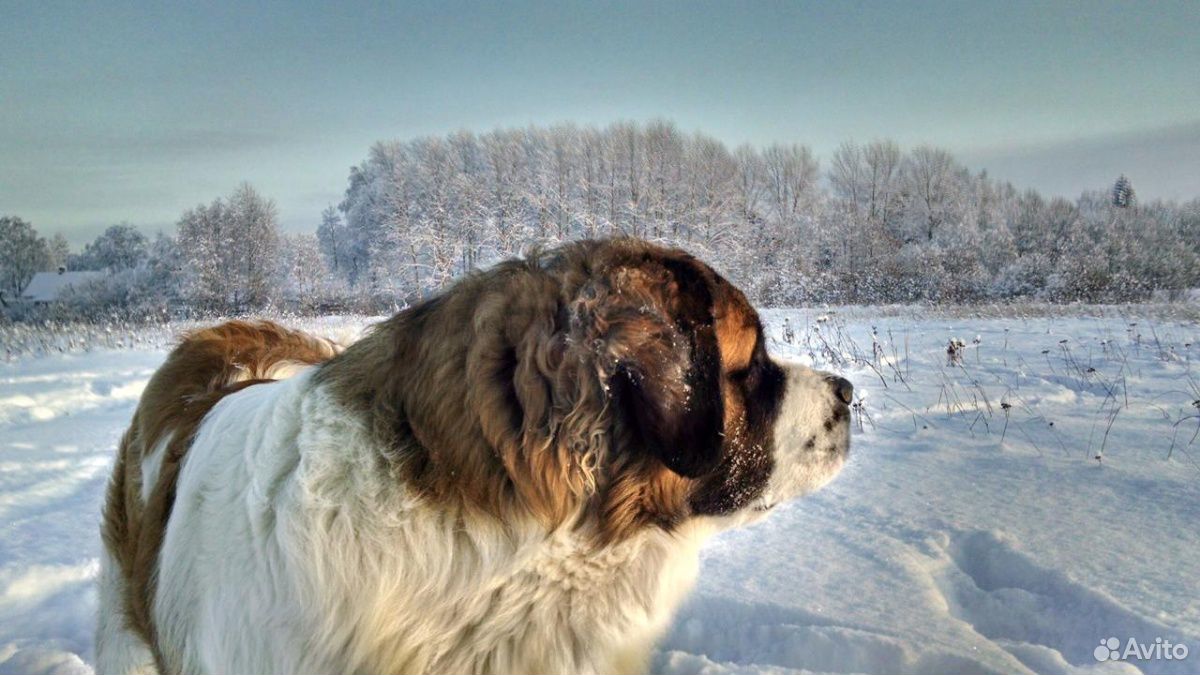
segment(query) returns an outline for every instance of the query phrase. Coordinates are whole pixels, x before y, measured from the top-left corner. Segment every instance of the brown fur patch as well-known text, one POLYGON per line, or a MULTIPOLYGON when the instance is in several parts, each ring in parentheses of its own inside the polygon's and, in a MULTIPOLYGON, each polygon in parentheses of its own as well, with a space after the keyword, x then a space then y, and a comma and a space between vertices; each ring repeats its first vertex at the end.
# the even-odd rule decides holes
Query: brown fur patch
POLYGON ((233 321, 187 334, 147 384, 131 423, 120 444, 103 514, 102 541, 124 577, 126 593, 124 612, 128 626, 146 641, 157 661, 160 672, 168 672, 157 649, 152 611, 158 557, 174 501, 176 482, 181 463, 204 416, 222 397, 266 380, 272 368, 285 363, 316 364, 331 358, 337 350, 329 343, 268 322, 233 321), (169 435, 157 481, 144 505, 141 498, 143 458, 169 435))
POLYGON ((746 367, 750 363, 760 332, 760 322, 756 313, 740 290, 730 284, 723 279, 718 279, 718 291, 715 295, 715 306, 716 324, 721 350, 723 369, 727 372, 734 372, 746 367))

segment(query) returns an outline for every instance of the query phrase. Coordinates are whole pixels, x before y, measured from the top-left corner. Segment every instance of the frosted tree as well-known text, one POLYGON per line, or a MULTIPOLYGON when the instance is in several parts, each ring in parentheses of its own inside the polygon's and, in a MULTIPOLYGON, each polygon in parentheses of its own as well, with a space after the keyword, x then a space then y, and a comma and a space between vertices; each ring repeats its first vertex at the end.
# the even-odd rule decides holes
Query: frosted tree
MULTIPOLYGON (((1120 210, 1106 202, 1047 200, 968 170, 942 149, 919 146, 906 154, 892 141, 842 145, 829 159, 828 190, 821 186, 818 159, 802 145, 742 146, 732 152, 721 142, 699 133, 685 134, 669 122, 619 123, 604 127, 535 127, 377 143, 363 163, 353 168, 341 207, 349 282, 378 303, 433 291, 460 274, 530 248, 585 236, 638 235, 685 247, 711 260, 757 299, 769 302, 968 300, 1016 295, 1123 297, 1149 292, 1131 278, 1153 279, 1153 284, 1180 284, 1187 275, 1151 272, 1168 264, 1149 255, 1137 243, 1154 242, 1154 250, 1172 251, 1169 259, 1186 265, 1198 246, 1181 219, 1179 206, 1120 210), (1090 281, 1064 294, 1062 282, 1080 266, 1063 258, 1089 255, 1090 281)), ((334 224, 322 226, 327 261, 334 224)))
POLYGON ((283 277, 282 294, 284 300, 302 310, 311 312, 318 309, 329 300, 333 293, 341 290, 337 282, 338 278, 330 274, 330 269, 318 238, 311 234, 281 235, 280 242, 280 257, 282 268, 281 273, 283 277))
MULTIPOLYGON (((550 131, 522 133, 519 138, 519 151, 522 157, 523 196, 527 211, 526 217, 529 225, 529 236, 534 243, 545 246, 553 245, 564 239, 563 232, 557 217, 562 214, 556 196, 557 189, 552 146, 555 142, 550 131)), ((559 153, 565 152, 560 141, 559 153)))
POLYGON ((862 149, 863 159, 866 165, 867 183, 866 197, 867 201, 868 217, 885 226, 893 215, 898 196, 901 161, 901 154, 899 146, 890 140, 873 141, 862 149))
POLYGON ((1135 193, 1131 183, 1127 177, 1121 174, 1113 186, 1111 192, 1111 201, 1112 205, 1120 208, 1127 208, 1134 205, 1135 201, 1135 193))
POLYGON ((489 197, 491 190, 490 168, 485 148, 475 134, 460 132, 452 137, 451 148, 455 168, 458 197, 455 211, 457 215, 456 229, 463 242, 461 253, 461 268, 468 272, 476 269, 490 259, 491 229, 488 223, 488 217, 491 212, 489 197))
POLYGON ((183 267, 181 252, 176 239, 167 233, 159 232, 150 243, 146 259, 141 267, 146 271, 145 278, 147 287, 153 290, 154 297, 165 307, 168 302, 177 300, 181 294, 180 281, 182 277, 183 267))
POLYGON ((768 199, 775 217, 783 224, 794 224, 812 203, 815 196, 819 171, 819 165, 810 148, 796 144, 786 145, 775 144, 763 150, 763 163, 768 199))
POLYGON ((605 234, 611 229, 611 225, 604 216, 602 206, 606 201, 606 170, 605 137, 599 130, 592 128, 583 130, 580 134, 579 160, 581 164, 579 175, 581 198, 580 217, 583 237, 596 238, 605 234))
POLYGON ((877 272, 887 267, 886 261, 880 259, 894 255, 901 242, 895 234, 897 228, 894 220, 900 200, 900 180, 901 154, 895 143, 888 141, 875 141, 864 146, 847 143, 838 148, 831 158, 828 177, 835 201, 833 208, 837 214, 834 221, 821 229, 823 257, 837 269, 845 284, 861 289, 870 301, 883 300, 887 294, 881 284, 887 277, 877 272))
POLYGON ((681 213, 675 218, 674 227, 684 227, 684 233, 675 228, 671 233, 677 240, 682 233, 684 243, 693 243, 700 250, 726 264, 742 262, 737 254, 742 243, 739 239, 737 226, 741 224, 738 186, 739 170, 737 162, 722 143, 708 137, 696 136, 688 146, 685 159, 679 173, 686 175, 684 199, 686 205, 676 208, 681 213))
MULTIPOLYGON (((344 215, 346 232, 345 251, 347 255, 345 267, 341 268, 345 276, 352 284, 357 283, 361 275, 366 273, 370 264, 371 232, 383 228, 384 219, 375 206, 380 199, 372 175, 372 165, 369 159, 360 166, 351 167, 348 187, 339 209, 344 215)), ((372 147, 373 156, 379 143, 372 147)))
POLYGON ((927 146, 919 146, 911 151, 904 166, 905 188, 909 196, 910 221, 917 230, 915 234, 928 242, 932 242, 938 228, 951 217, 957 199, 961 193, 958 179, 959 168, 951 155, 943 150, 927 146))
POLYGON ((846 201, 857 217, 864 210, 868 201, 869 182, 868 171, 862 149, 851 141, 843 144, 832 154, 828 176, 834 195, 846 201))
MULTIPOLYGON (((737 205, 743 223, 757 231, 758 225, 764 222, 762 211, 762 203, 765 193, 765 169, 760 155, 754 147, 745 144, 738 147, 733 155, 737 166, 736 187, 738 200, 737 205)), ((762 242, 761 237, 756 237, 756 242, 762 242)))
POLYGON ((793 278, 798 271, 811 268, 815 257, 813 236, 821 196, 818 189, 819 165, 810 148, 796 144, 775 144, 762 151, 765 202, 770 234, 765 250, 760 251, 759 264, 776 271, 754 284, 775 302, 783 302, 791 295, 782 288, 792 279, 785 279, 784 274, 793 278))
POLYGON ((373 145, 365 162, 351 169, 349 185, 339 208, 344 217, 347 234, 348 279, 351 284, 375 286, 383 282, 383 275, 401 273, 395 263, 398 256, 396 250, 403 243, 397 233, 397 228, 403 229, 410 219, 407 211, 412 201, 411 193, 410 162, 405 145, 398 142, 381 142, 373 145))
POLYGON ((488 165, 489 183, 489 195, 483 217, 490 227, 490 238, 497 256, 503 258, 511 257, 519 252, 521 243, 525 238, 525 222, 522 216, 523 188, 520 146, 518 138, 521 132, 497 130, 488 134, 482 139, 483 151, 488 165))
POLYGON ((56 270, 62 268, 68 268, 68 263, 71 257, 70 248, 69 244, 64 235, 60 233, 56 233, 47 241, 47 267, 52 270, 56 270))
POLYGON ((878 239, 871 211, 872 178, 864 150, 856 144, 847 142, 841 145, 831 156, 828 177, 835 201, 833 208, 834 218, 820 229, 822 257, 826 267, 836 267, 849 283, 862 283, 858 277, 861 269, 875 266, 875 245, 878 239))
POLYGON ((461 262, 465 255, 467 240, 463 231, 465 220, 458 188, 460 184, 460 171, 451 147, 440 139, 434 138, 418 144, 417 151, 418 162, 416 174, 422 199, 417 202, 418 207, 412 237, 423 252, 423 262, 429 273, 430 288, 415 289, 419 291, 439 289, 456 276, 466 271, 461 262))
POLYGON ((563 242, 572 238, 577 209, 576 196, 578 192, 576 185, 578 165, 578 131, 573 125, 561 125, 548 130, 548 142, 542 147, 546 157, 542 163, 541 182, 542 187, 539 191, 543 196, 543 203, 550 226, 544 236, 549 242, 563 242))
POLYGON ((208 205, 200 205, 184 213, 178 224, 178 242, 182 258, 182 270, 181 291, 195 307, 207 311, 221 311, 227 308, 232 301, 235 278, 232 274, 231 247, 236 243, 229 232, 232 226, 227 206, 221 198, 208 205))
POLYGON ((32 225, 18 217, 6 216, 0 218, 0 290, 6 303, 18 297, 35 273, 46 268, 49 261, 49 252, 46 240, 39 236, 32 225))
POLYGON ((329 271, 336 276, 343 278, 350 277, 351 263, 349 253, 349 235, 338 210, 334 206, 329 206, 322 212, 316 235, 319 250, 329 271))
POLYGON ((609 219, 618 227, 621 233, 633 236, 645 237, 647 228, 641 218, 644 190, 643 181, 645 170, 643 158, 643 139, 638 126, 631 123, 617 123, 610 130, 613 169, 616 182, 613 198, 614 211, 609 219))
POLYGON ((376 298, 409 296, 420 293, 426 284, 427 268, 418 227, 422 220, 424 191, 418 175, 419 159, 412 143, 404 145, 388 145, 385 153, 376 156, 384 162, 374 164, 370 190, 367 194, 374 204, 373 208, 364 212, 380 219, 378 223, 368 220, 357 228, 355 239, 363 243, 365 265, 359 283, 367 293, 376 298), (367 284, 360 283, 365 277, 367 284))
POLYGON ((249 183, 242 183, 228 199, 231 222, 230 236, 237 244, 231 256, 236 266, 238 282, 235 292, 235 306, 247 305, 253 307, 262 306, 268 303, 273 297, 278 285, 278 255, 280 236, 277 209, 273 201, 262 196, 249 183))
POLYGON ((688 161, 692 167, 703 171, 705 162, 700 155, 706 152, 711 160, 713 148, 700 149, 696 146, 707 140, 697 138, 686 144, 692 153, 685 151, 685 140, 673 123, 662 121, 654 121, 645 128, 641 145, 644 154, 646 190, 641 202, 642 219, 646 221, 647 236, 654 239, 687 237, 680 229, 692 225, 703 227, 700 223, 689 222, 683 214, 688 207, 695 209, 698 205, 693 201, 685 206, 684 201, 694 196, 697 185, 693 180, 689 186, 684 177, 684 162, 688 161))
POLYGON ((178 224, 178 243, 183 256, 184 276, 184 292, 201 309, 209 311, 234 311, 263 306, 272 300, 279 280, 278 267, 279 227, 274 203, 258 194, 249 184, 243 184, 226 200, 218 199, 206 206, 201 205, 185 213, 178 224))
POLYGON ((128 223, 122 223, 109 227, 91 243, 87 244, 77 261, 80 269, 103 270, 114 272, 135 267, 146 258, 148 251, 148 241, 144 234, 128 223))
POLYGON ((1185 203, 1178 210, 1178 217, 1169 224, 1169 236, 1173 241, 1172 249, 1176 254, 1161 261, 1170 271, 1170 283, 1163 287, 1174 289, 1183 289, 1200 288, 1200 197, 1185 203))

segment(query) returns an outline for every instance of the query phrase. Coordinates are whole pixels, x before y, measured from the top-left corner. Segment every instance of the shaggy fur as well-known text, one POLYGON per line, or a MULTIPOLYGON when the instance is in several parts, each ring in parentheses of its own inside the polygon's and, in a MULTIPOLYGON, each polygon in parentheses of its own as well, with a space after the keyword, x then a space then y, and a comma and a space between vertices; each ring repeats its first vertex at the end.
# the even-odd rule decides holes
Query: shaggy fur
POLYGON ((631 239, 572 244, 466 278, 435 299, 395 316, 337 356, 331 344, 266 323, 231 323, 186 337, 149 384, 119 451, 104 515, 97 672, 227 673, 410 672, 638 672, 697 574, 697 547, 713 532, 759 517, 776 504, 823 485, 838 472, 848 451, 848 382, 768 358, 758 317, 739 291, 689 255, 631 239))

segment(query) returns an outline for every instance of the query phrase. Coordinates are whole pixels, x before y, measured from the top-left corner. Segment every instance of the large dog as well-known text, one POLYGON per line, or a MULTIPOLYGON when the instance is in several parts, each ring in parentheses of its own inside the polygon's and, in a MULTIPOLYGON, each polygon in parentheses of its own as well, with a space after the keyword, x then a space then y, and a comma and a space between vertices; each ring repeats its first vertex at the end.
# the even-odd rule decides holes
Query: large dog
POLYGON ((150 381, 120 448, 104 514, 97 657, 98 673, 607 673, 640 670, 697 575, 699 546, 711 533, 759 518, 777 504, 825 484, 840 470, 849 448, 849 381, 769 358, 759 318, 740 291, 688 254, 629 239, 571 244, 469 276, 438 297, 397 315, 339 354, 332 344, 267 323, 231 322, 186 336, 150 381))

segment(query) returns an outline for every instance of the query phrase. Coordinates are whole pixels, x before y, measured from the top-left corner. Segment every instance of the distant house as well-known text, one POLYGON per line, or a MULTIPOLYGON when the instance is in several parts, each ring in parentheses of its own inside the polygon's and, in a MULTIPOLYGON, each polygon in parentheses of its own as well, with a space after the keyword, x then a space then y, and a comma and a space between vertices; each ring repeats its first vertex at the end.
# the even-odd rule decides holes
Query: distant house
POLYGON ((37 272, 21 294, 21 301, 37 304, 48 304, 57 302, 65 291, 70 288, 78 288, 92 281, 102 278, 105 273, 96 271, 67 271, 61 266, 57 272, 37 272))

